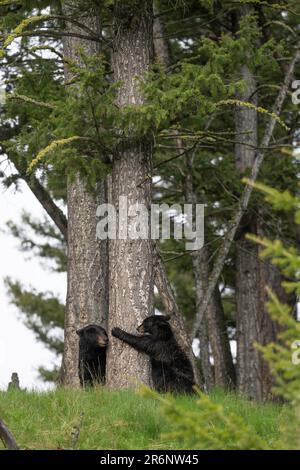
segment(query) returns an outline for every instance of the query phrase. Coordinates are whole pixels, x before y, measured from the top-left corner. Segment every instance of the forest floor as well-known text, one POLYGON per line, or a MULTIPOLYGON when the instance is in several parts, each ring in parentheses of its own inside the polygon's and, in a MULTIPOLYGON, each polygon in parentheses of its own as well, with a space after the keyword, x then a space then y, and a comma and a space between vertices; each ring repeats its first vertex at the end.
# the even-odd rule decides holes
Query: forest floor
MULTIPOLYGON (((161 404, 153 398, 145 398, 136 393, 128 391, 111 392, 102 387, 98 388, 84 391, 58 390, 47 392, 33 392, 12 390, 8 392, 0 392, 0 416, 8 426, 14 435, 20 447, 27 449, 122 449, 184 449, 182 443, 164 436, 173 429, 161 409, 161 404)), ((265 439, 270 445, 278 439, 280 426, 286 418, 288 407, 274 404, 255 404, 233 394, 227 394, 221 391, 216 391, 211 394, 212 401, 223 406, 227 413, 233 412, 244 418, 257 434, 265 439)), ((180 396, 175 399, 188 411, 195 409, 197 397, 180 396)), ((0 450, 2 445, 0 440, 0 450)))

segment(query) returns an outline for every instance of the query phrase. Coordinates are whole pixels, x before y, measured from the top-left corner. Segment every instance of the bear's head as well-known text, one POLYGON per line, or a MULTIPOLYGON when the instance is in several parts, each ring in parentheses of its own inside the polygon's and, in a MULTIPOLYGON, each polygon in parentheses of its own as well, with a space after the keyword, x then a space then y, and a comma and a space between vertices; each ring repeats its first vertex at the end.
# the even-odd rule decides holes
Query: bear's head
POLYGON ((105 329, 97 324, 90 324, 76 331, 76 332, 80 339, 80 343, 84 343, 86 348, 96 348, 94 347, 106 348, 108 344, 108 337, 105 329))
POLYGON ((137 331, 142 334, 147 335, 151 335, 158 339, 166 340, 172 337, 172 331, 170 326, 168 322, 170 318, 169 316, 159 315, 153 315, 146 318, 142 323, 142 324, 137 327, 137 331))

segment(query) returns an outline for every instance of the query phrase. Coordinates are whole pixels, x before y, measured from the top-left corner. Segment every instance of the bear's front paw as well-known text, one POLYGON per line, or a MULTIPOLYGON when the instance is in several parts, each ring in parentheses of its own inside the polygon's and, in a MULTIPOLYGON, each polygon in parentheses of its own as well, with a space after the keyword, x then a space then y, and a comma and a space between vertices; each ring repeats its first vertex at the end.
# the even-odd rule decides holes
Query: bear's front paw
POLYGON ((111 331, 112 336, 116 337, 117 338, 121 338, 123 333, 123 332, 120 328, 116 327, 114 327, 111 331))

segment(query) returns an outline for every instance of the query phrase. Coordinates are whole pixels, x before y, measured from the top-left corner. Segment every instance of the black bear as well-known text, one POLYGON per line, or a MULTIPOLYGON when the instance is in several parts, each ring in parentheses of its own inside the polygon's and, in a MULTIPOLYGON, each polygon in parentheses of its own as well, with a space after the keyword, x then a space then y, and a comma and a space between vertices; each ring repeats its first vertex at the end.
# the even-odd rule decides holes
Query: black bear
POLYGON ((128 344, 138 351, 149 355, 151 359, 153 387, 159 392, 188 393, 193 393, 194 376, 191 364, 189 360, 179 346, 175 339, 168 321, 171 317, 160 315, 154 315, 146 318, 143 322, 137 329, 141 336, 136 336, 128 333, 119 328, 112 328, 112 335, 128 344))
POLYGON ((96 382, 101 383, 105 383, 106 357, 106 353, 108 342, 108 337, 105 329, 98 325, 94 324, 90 324, 76 331, 79 337, 79 357, 78 370, 81 386, 92 385, 96 382))

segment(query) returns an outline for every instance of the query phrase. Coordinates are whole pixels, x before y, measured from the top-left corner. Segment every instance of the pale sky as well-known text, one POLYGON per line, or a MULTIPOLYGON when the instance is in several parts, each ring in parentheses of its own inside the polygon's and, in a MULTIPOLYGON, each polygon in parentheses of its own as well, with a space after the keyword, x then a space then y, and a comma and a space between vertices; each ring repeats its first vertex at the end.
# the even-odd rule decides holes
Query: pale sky
POLYGON ((59 294, 60 298, 64 300, 66 293, 66 278, 65 274, 54 273, 43 268, 38 259, 31 258, 29 253, 22 253, 19 249, 18 240, 3 231, 7 231, 6 223, 9 219, 20 223, 22 209, 28 211, 35 217, 40 218, 44 216, 45 212, 33 195, 25 183, 22 183, 22 192, 16 192, 12 189, 5 190, 0 187, 0 389, 6 388, 12 372, 18 372, 22 387, 33 388, 45 388, 45 384, 38 379, 37 367, 41 365, 45 366, 53 364, 55 356, 38 342, 32 332, 23 325, 17 308, 10 304, 3 281, 6 275, 18 280, 27 287, 32 286, 41 291, 52 291, 59 294))

